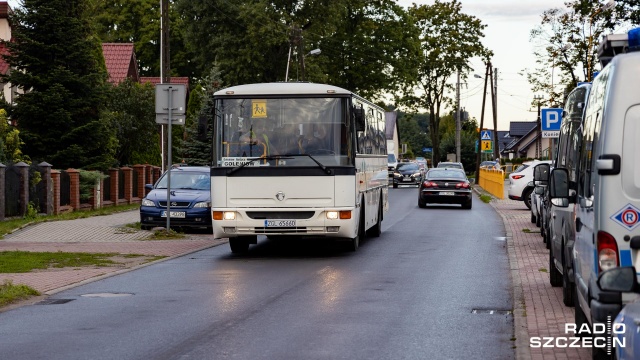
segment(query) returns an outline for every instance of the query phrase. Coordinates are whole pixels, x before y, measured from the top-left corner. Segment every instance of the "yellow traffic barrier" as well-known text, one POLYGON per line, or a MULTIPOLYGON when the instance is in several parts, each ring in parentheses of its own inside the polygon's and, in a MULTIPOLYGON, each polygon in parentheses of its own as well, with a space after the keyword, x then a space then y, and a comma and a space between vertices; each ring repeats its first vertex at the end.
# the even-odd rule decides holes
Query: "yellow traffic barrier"
POLYGON ((499 199, 503 199, 504 195, 504 174, 503 170, 487 169, 481 168, 480 171, 478 185, 483 189, 499 199))

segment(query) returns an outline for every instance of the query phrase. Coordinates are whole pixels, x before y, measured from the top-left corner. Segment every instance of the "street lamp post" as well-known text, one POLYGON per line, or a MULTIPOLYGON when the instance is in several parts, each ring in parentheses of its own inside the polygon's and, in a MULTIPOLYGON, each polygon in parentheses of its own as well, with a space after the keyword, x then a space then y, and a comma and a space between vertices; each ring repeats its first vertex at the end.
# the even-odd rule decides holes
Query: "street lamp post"
POLYGON ((593 39, 592 28, 593 17, 599 13, 613 8, 617 3, 613 0, 609 0, 609 2, 595 10, 589 17, 589 33, 587 53, 587 62, 586 77, 585 81, 590 82, 592 77, 592 56, 593 58, 592 43, 593 39))

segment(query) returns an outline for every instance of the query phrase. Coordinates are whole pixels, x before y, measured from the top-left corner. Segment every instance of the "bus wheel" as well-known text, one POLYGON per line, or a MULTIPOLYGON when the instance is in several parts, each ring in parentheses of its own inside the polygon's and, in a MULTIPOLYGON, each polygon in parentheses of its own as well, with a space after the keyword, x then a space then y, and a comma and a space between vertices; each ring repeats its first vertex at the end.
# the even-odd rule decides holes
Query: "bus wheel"
POLYGON ((376 224, 373 227, 369 229, 368 234, 370 236, 374 237, 378 237, 381 235, 382 231, 381 229, 382 225, 382 218, 383 214, 382 207, 382 202, 380 202, 378 208, 378 215, 376 224))
POLYGON ((236 237, 238 238, 230 238, 229 241, 230 246, 232 253, 237 254, 242 254, 248 252, 249 245, 249 241, 247 239, 240 237, 236 237))
POLYGON ((363 205, 361 205, 360 210, 361 208, 360 213, 357 233, 355 237, 350 239, 348 243, 348 249, 349 251, 354 252, 358 249, 360 242, 364 236, 365 235, 365 231, 364 230, 365 226, 364 221, 365 221, 364 216, 365 209, 363 205))

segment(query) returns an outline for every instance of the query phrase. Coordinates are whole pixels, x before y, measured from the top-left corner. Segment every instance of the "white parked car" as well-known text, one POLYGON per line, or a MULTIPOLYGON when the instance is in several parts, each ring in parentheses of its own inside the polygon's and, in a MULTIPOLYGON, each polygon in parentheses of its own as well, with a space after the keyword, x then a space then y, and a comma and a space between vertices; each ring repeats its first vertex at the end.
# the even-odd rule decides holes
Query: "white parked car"
POLYGON ((533 160, 531 161, 525 162, 509 175, 509 182, 508 195, 509 199, 523 201, 527 208, 531 209, 531 195, 534 189, 533 174, 534 167, 538 164, 543 163, 551 164, 551 160, 533 160))

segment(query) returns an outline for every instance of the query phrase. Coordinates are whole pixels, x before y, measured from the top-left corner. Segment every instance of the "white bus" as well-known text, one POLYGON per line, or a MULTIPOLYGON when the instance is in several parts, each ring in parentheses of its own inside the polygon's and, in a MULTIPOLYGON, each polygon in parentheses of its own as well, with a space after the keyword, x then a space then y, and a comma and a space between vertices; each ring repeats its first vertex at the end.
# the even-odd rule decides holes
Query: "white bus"
POLYGON ((384 110, 350 91, 330 85, 306 83, 264 83, 235 86, 215 92, 213 155, 211 182, 213 230, 215 238, 228 238, 232 253, 247 253, 250 244, 257 244, 257 235, 275 236, 314 237, 345 240, 350 250, 355 251, 364 235, 379 236, 384 213, 388 211, 387 162, 384 110))

